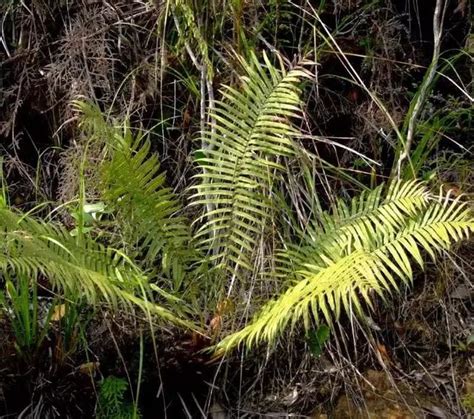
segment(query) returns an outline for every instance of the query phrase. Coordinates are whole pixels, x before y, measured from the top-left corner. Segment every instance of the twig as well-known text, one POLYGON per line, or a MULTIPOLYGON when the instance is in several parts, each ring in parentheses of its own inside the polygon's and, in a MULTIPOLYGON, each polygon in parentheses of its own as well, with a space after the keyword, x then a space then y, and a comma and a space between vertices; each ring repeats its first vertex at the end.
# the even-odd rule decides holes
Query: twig
POLYGON ((411 148, 413 143, 416 123, 425 103, 429 88, 435 76, 440 54, 440 48, 442 33, 442 29, 444 14, 441 13, 443 0, 437 0, 436 3, 433 19, 433 27, 434 45, 431 63, 423 80, 412 111, 408 125, 408 127, 404 149, 399 158, 397 164, 397 177, 400 178, 402 166, 404 162, 409 156, 411 148))
MULTIPOLYGON (((172 13, 175 25, 179 35, 184 41, 185 48, 193 64, 200 73, 200 128, 202 140, 201 147, 204 150, 212 150, 213 146, 205 142, 204 135, 207 121, 211 126, 211 136, 215 133, 215 119, 212 113, 215 107, 215 101, 211 78, 207 60, 201 51, 201 64, 192 50, 189 43, 186 39, 186 37, 182 30, 176 14, 176 6, 172 5, 172 13), (206 91, 209 101, 208 100, 209 112, 207 112, 206 101, 206 91), (209 121, 205 120, 208 115, 209 121)), ((213 211, 215 206, 211 203, 207 203, 206 206, 207 213, 209 214, 213 211)), ((206 168, 202 168, 204 174, 208 173, 207 172, 206 168)), ((206 200, 208 197, 206 194, 206 200)))
MULTIPOLYGON (((337 56, 339 57, 341 63, 345 69, 351 76, 367 94, 376 105, 384 114, 397 136, 401 141, 403 137, 395 121, 380 98, 378 98, 376 94, 369 89, 362 79, 358 72, 348 59, 326 24, 321 19, 317 10, 313 6, 309 0, 305 1, 311 9, 312 15, 316 21, 321 25, 323 32, 319 31, 314 24, 313 28, 325 38, 325 42, 327 42, 338 52, 337 56), (326 36, 323 36, 325 32, 326 36)), ((301 6, 297 5, 294 1, 290 0, 290 4, 301 9, 301 6)))
MULTIPOLYGON (((94 32, 79 38, 78 40, 86 41, 100 34, 107 32, 111 28, 115 26, 119 26, 123 24, 126 24, 132 20, 143 16, 151 13, 154 10, 146 10, 144 11, 129 15, 112 23, 106 25, 94 32)), ((39 45, 33 48, 25 49, 24 51, 18 52, 13 55, 7 59, 0 61, 0 68, 17 60, 25 56, 37 53, 45 49, 60 45, 64 41, 60 39, 51 42, 39 45)))

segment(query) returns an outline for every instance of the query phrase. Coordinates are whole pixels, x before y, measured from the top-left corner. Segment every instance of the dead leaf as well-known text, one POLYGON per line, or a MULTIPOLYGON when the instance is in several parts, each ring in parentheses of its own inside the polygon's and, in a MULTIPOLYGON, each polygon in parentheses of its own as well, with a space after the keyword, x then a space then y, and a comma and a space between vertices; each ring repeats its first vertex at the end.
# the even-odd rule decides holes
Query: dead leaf
POLYGON ((215 315, 211 320, 209 324, 209 328, 212 333, 214 334, 218 334, 222 326, 222 316, 218 315, 215 315))
POLYGON ((100 362, 88 362, 81 364, 78 368, 78 370, 81 374, 90 375, 94 374, 98 369, 100 366, 100 362))
POLYGON ((392 365, 392 361, 388 351, 385 345, 378 343, 376 346, 376 351, 380 361, 386 365, 392 365))
POLYGON ((50 320, 54 322, 58 322, 59 321, 64 317, 66 310, 66 305, 64 304, 59 304, 61 305, 56 305, 54 308, 53 313, 50 320))
POLYGON ((461 284, 450 294, 451 298, 455 299, 459 299, 463 300, 471 297, 472 293, 472 290, 465 284, 461 284))
POLYGON ((453 12, 454 14, 459 13, 460 13, 463 18, 465 15, 467 0, 458 0, 458 4, 456 8, 455 8, 453 12))
POLYGON ((451 183, 447 183, 443 185, 443 189, 445 193, 449 193, 448 192, 456 198, 462 195, 462 190, 456 185, 451 183))

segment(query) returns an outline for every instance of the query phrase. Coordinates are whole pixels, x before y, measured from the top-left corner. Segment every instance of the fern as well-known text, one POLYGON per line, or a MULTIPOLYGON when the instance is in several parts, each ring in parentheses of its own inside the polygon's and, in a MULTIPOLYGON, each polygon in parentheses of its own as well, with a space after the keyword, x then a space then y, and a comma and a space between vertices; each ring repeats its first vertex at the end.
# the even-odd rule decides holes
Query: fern
POLYGON ((130 128, 126 125, 116 128, 106 122, 97 107, 81 102, 76 102, 76 107, 83 113, 82 124, 92 137, 105 138, 108 155, 101 165, 102 189, 102 198, 106 201, 108 208, 113 210, 118 224, 130 249, 137 249, 144 267, 150 267, 161 261, 161 272, 173 278, 174 289, 178 290, 182 283, 186 267, 193 254, 190 249, 190 231, 185 219, 178 215, 181 208, 179 201, 169 188, 165 187, 165 173, 159 173, 160 167, 158 156, 150 153, 150 142, 140 134, 133 136, 130 128))
POLYGON ((101 419, 137 419, 141 417, 139 413, 135 411, 133 404, 129 403, 125 400, 125 396, 128 389, 128 383, 125 379, 112 376, 109 376, 102 381, 98 397, 96 418, 101 419))
POLYGON ((280 256, 287 260, 281 268, 284 275, 288 274, 288 270, 283 269, 286 264, 291 265, 300 264, 304 261, 311 260, 318 264, 324 264, 337 249, 333 247, 349 247, 355 242, 360 242, 367 231, 371 229, 372 224, 377 223, 383 225, 386 231, 390 230, 394 231, 402 225, 406 216, 413 216, 428 205, 429 199, 429 193, 418 180, 406 182, 394 181, 383 198, 384 184, 370 191, 364 191, 357 197, 352 200, 350 206, 340 199, 333 209, 333 213, 325 212, 309 221, 305 231, 297 230, 296 234, 302 239, 299 245, 288 244, 288 250, 280 256))
POLYGON ((217 346, 222 350, 228 350, 242 343, 250 348, 258 343, 275 341, 288 326, 292 328, 301 319, 306 329, 310 329, 313 318, 317 323, 321 317, 330 324, 339 318, 341 312, 362 314, 364 305, 373 308, 373 296, 378 295, 382 298, 394 291, 399 291, 401 284, 408 284, 413 280, 412 259, 423 268, 422 252, 426 251, 432 258, 455 242, 467 237, 474 228, 474 220, 466 204, 449 200, 449 194, 435 201, 422 185, 412 182, 404 183, 396 182, 390 186, 386 198, 381 200, 381 188, 353 199, 350 206, 340 203, 330 216, 324 216, 315 231, 322 232, 321 237, 308 235, 302 239, 301 251, 294 246, 281 257, 287 264, 284 270, 294 282, 281 296, 265 305, 252 322, 243 329, 223 339, 217 346))
POLYGON ((147 278, 131 260, 121 252, 104 246, 89 236, 84 236, 81 241, 74 237, 62 226, 37 220, 28 214, 22 214, 4 206, 0 211, 0 272, 7 272, 32 278, 46 277, 55 289, 67 295, 79 295, 91 304, 105 302, 113 308, 137 306, 147 314, 157 315, 172 322, 189 326, 187 322, 180 319, 167 309, 149 301, 150 291, 147 278))
POLYGON ((253 53, 249 63, 240 60, 247 76, 242 77, 242 90, 238 91, 228 85, 222 89, 223 100, 218 102, 212 116, 216 123, 204 132, 202 141, 206 146, 197 153, 197 161, 203 172, 195 177, 200 178, 200 184, 194 187, 197 191, 193 197, 192 204, 206 205, 207 211, 197 221, 205 221, 196 234, 200 249, 209 253, 216 266, 225 267, 234 274, 240 269, 252 270, 251 256, 264 229, 272 207, 269 191, 284 169, 277 161, 284 156, 291 156, 294 152, 293 139, 301 134, 292 124, 292 120, 301 116, 299 83, 308 74, 299 66, 289 71, 275 69, 264 53, 265 65, 260 64, 253 53))

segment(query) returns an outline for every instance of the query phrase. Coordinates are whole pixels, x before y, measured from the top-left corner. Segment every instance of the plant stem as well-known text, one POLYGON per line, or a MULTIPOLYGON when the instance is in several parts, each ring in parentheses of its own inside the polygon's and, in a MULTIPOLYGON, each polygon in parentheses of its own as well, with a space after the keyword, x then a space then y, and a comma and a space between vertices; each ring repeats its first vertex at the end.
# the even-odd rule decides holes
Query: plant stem
POLYGON ((397 178, 400 179, 402 167, 404 162, 409 156, 414 139, 415 129, 419 116, 422 110, 428 94, 429 88, 432 83, 435 76, 440 54, 440 50, 444 12, 442 13, 443 0, 437 0, 436 3, 433 19, 433 28, 434 46, 432 59, 421 85, 415 100, 408 124, 406 139, 403 151, 399 157, 396 167, 397 178))

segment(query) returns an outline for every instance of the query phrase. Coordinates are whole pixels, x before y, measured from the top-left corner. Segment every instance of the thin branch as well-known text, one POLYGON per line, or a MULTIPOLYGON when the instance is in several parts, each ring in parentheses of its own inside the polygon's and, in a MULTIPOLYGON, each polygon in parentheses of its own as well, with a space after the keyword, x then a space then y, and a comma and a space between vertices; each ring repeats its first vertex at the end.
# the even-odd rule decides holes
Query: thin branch
POLYGON ((444 14, 442 11, 443 0, 437 0, 433 18, 433 28, 434 44, 432 60, 430 65, 420 87, 413 110, 410 117, 404 148, 397 162, 397 177, 401 178, 401 170, 404 162, 409 156, 412 145, 414 140, 415 128, 420 114, 426 101, 430 85, 431 85, 436 74, 436 70, 439 60, 443 21, 444 14))

